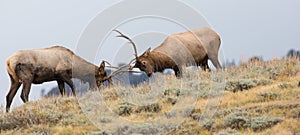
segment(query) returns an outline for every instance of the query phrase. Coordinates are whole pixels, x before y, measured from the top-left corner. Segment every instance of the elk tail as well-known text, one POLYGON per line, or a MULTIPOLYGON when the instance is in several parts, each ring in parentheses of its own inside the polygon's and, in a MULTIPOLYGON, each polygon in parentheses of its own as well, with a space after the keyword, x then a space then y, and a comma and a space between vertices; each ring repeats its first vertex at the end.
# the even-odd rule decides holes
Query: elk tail
POLYGON ((18 82, 19 82, 19 78, 17 76, 15 72, 12 64, 10 59, 7 59, 6 64, 7 71, 10 76, 11 78, 12 76, 12 79, 18 82))

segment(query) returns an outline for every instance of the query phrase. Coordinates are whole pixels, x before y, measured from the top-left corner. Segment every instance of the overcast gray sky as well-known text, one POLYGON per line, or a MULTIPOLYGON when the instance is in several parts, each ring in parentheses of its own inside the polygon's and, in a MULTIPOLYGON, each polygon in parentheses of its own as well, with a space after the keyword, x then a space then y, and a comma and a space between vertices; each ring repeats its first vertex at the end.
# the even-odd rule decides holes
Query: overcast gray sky
MULTIPOLYGON (((210 26, 218 32, 222 39, 222 45, 223 59, 233 59, 238 60, 242 58, 246 59, 252 56, 262 56, 266 59, 277 57, 283 57, 290 48, 299 49, 300 17, 300 1, 296 0, 201 0, 184 0, 183 2, 205 17, 210 26)), ((118 0, 91 0, 87 1, 71 0, 25 0, 0 0, 0 66, 0 76, 1 80, 0 105, 5 106, 5 97, 8 91, 10 82, 5 67, 5 61, 7 57, 17 50, 41 48, 56 45, 62 45, 74 51, 82 33, 91 21, 100 13, 120 1, 118 0)), ((32 88, 29 100, 38 100, 41 88, 50 89, 56 83, 47 83, 43 85, 37 85, 32 88)), ((158 23, 153 22, 152 25, 156 25, 156 28, 162 28, 165 32, 160 35, 157 39, 162 39, 170 33, 172 33, 172 26, 162 26, 158 23)), ((21 103, 20 90, 14 99, 14 106, 21 103)), ((154 48, 162 41, 157 41, 148 44, 154 48)), ((164 4, 166 10, 170 8, 168 4, 164 4)), ((97 59, 104 59, 108 56, 104 55, 97 59)), ((134 29, 142 30, 144 28, 140 26, 134 29)), ((91 61, 98 65, 100 61, 91 61)), ((139 5, 131 5, 133 9, 139 5)), ((180 8, 178 10, 175 14, 180 14, 180 8)), ((140 41, 145 35, 138 37, 140 41)), ((139 52, 145 49, 140 48, 139 52)), ((130 29, 125 32, 130 33, 130 29)))

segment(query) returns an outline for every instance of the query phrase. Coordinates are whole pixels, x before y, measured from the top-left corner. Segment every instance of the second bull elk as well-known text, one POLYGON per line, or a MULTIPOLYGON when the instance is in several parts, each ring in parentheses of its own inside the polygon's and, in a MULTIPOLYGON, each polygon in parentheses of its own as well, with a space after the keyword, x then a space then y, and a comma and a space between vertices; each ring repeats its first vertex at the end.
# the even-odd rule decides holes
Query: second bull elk
POLYGON ((67 83, 70 87, 74 96, 75 94, 74 86, 71 78, 78 78, 84 82, 88 82, 91 88, 98 88, 102 82, 107 81, 111 81, 110 79, 115 73, 111 76, 107 76, 105 69, 105 62, 102 62, 99 67, 95 65, 90 63, 78 56, 68 49, 60 46, 55 46, 53 47, 40 49, 28 50, 22 50, 18 51, 9 57, 6 62, 7 69, 11 82, 11 86, 9 92, 6 97, 6 111, 9 111, 12 100, 20 86, 23 85, 21 96, 22 101, 27 103, 29 92, 30 92, 31 84, 40 84, 44 82, 52 81, 56 81, 59 87, 60 92, 63 96, 65 93, 65 89, 64 84, 67 83))
POLYGON ((209 28, 205 27, 203 28, 194 30, 178 34, 174 34, 167 37, 160 46, 159 46, 152 51, 151 52, 151 48, 145 51, 142 55, 138 56, 136 46, 134 42, 130 38, 120 32, 121 31, 114 30, 120 34, 118 37, 122 37, 128 40, 133 45, 135 53, 135 58, 136 62, 133 68, 138 68, 143 71, 150 77, 154 72, 161 72, 164 70, 169 68, 174 70, 176 76, 179 76, 182 66, 188 66, 195 65, 200 66, 203 70, 209 69, 208 64, 208 60, 211 60, 212 64, 219 70, 221 66, 218 60, 218 53, 221 41, 220 40, 220 36, 213 30, 209 28))

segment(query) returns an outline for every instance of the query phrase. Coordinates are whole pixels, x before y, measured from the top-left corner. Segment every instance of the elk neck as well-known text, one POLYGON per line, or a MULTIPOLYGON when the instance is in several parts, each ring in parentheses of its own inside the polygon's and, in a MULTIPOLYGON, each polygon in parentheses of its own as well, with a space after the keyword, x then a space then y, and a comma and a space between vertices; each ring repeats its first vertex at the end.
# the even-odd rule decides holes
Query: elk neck
POLYGON ((91 75, 95 75, 98 70, 98 66, 95 65, 79 57, 75 56, 74 55, 73 64, 73 77, 75 78, 82 79, 84 81, 89 81, 91 77, 94 77, 91 75))
POLYGON ((149 57, 153 62, 154 71, 157 72, 161 72, 165 69, 167 68, 171 68, 173 64, 171 63, 174 63, 171 58, 170 58, 166 55, 160 52, 158 52, 152 51, 149 55, 149 57))

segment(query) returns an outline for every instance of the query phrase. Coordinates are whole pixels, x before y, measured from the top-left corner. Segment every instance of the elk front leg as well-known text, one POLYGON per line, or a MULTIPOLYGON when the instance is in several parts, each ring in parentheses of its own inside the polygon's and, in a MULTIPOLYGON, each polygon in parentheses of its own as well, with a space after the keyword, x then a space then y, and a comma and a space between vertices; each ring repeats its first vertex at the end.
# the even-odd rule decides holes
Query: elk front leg
POLYGON ((75 92, 75 88, 73 83, 71 79, 64 79, 64 81, 68 84, 72 91, 72 95, 75 96, 76 96, 75 92))
POLYGON ((58 80, 57 82, 60 92, 62 96, 65 96, 65 92, 66 93, 64 81, 58 80))
POLYGON ((75 96, 76 96, 75 92, 75 88, 73 83, 71 79, 72 78, 67 77, 70 76, 66 73, 63 73, 59 76, 61 77, 61 81, 62 81, 68 84, 72 91, 72 95, 75 96))

